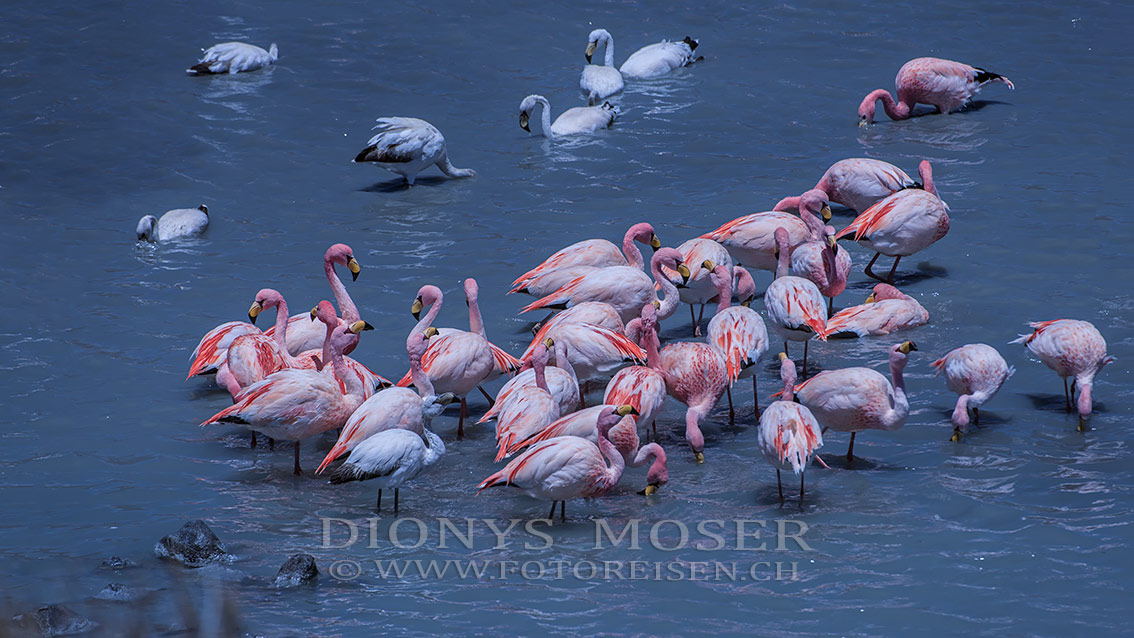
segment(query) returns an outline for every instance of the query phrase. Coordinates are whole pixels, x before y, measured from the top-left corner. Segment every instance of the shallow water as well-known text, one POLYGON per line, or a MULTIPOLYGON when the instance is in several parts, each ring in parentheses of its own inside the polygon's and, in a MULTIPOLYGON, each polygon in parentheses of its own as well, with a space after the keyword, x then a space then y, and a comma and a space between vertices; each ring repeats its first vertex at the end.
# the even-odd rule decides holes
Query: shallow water
MULTIPOLYGON (((379 6, 372 3, 87 3, 56 7, 10 2, 0 32, 0 199, 5 215, 0 285, 9 306, 0 320, 0 376, 4 389, 0 475, 8 515, 0 523, 0 594, 22 609, 46 602, 80 602, 113 580, 161 584, 151 544, 189 519, 205 518, 239 560, 184 575, 189 584, 224 582, 247 628, 268 635, 359 635, 381 629, 409 635, 531 632, 657 634, 681 632, 873 635, 945 627, 972 635, 1124 633, 1132 524, 1129 363, 1132 357, 1129 241, 1134 235, 1124 190, 1130 136, 1124 110, 1134 67, 1126 37, 1133 13, 1120 2, 1060 8, 1023 3, 990 11, 985 3, 776 6, 626 3, 610 7, 528 3, 379 6), (639 495, 645 472, 631 470, 616 493, 595 503, 572 502, 551 549, 527 550, 519 533, 502 550, 478 523, 474 547, 439 547, 438 520, 542 518, 546 504, 505 492, 473 496, 475 483, 493 471, 491 429, 477 426, 457 442, 455 410, 435 421, 449 455, 402 493, 402 516, 424 520, 431 536, 422 548, 322 548, 322 516, 364 522, 374 504, 370 485, 330 486, 310 473, 332 441, 304 444, 304 478, 291 477, 291 449, 249 449, 246 433, 196 425, 229 402, 208 380, 184 380, 187 357, 200 335, 221 321, 241 319, 257 288, 277 287, 300 313, 329 294, 319 261, 328 244, 349 242, 364 270, 349 290, 376 332, 367 333, 354 355, 387 377, 402 374, 410 304, 420 284, 435 283, 452 297, 438 324, 463 326, 460 280, 476 276, 491 339, 518 355, 534 318, 515 314, 525 300, 503 295, 512 278, 567 242, 599 236, 617 240, 631 223, 649 220, 671 246, 811 186, 829 164, 853 155, 882 158, 913 172, 922 157, 933 161, 939 190, 953 211, 950 235, 902 265, 899 286, 927 306, 932 324, 900 337, 813 345, 812 358, 821 368, 882 364, 888 344, 911 337, 920 347, 906 371, 912 414, 904 429, 859 436, 853 470, 838 462, 847 437, 832 433, 823 452, 834 469, 809 471, 806 503, 779 506, 772 470, 758 457, 748 383, 737 385, 738 422, 730 426, 723 401, 706 424, 707 464, 698 467, 683 446, 681 409, 670 401, 659 421, 670 456, 670 483, 649 500, 639 495), (699 37, 705 62, 655 81, 626 83, 616 127, 588 139, 548 142, 517 127, 517 104, 529 92, 548 96, 555 114, 582 103, 577 84, 587 32, 600 25, 614 34, 617 61, 658 38, 699 37), (870 88, 890 88, 901 63, 922 54, 961 59, 1009 75, 1018 89, 989 86, 971 111, 856 128, 856 106, 870 88), (1059 378, 1008 342, 1030 321, 1060 317, 1094 321, 1118 359, 1095 383, 1096 411, 1085 434, 1063 413, 1059 378), (447 181, 428 171, 411 191, 399 188, 394 174, 349 163, 383 114, 423 117, 445 132, 453 164, 478 170, 476 179, 447 181), (928 363, 959 344, 994 344, 1018 372, 983 412, 984 426, 957 444, 949 442, 952 396, 928 363), (739 551, 732 532, 724 549, 652 547, 647 532, 658 521, 741 520, 802 520, 811 551, 739 551), (394 560, 569 561, 584 577, 381 579, 371 564, 360 578, 338 582, 326 573, 334 561, 394 560), (182 74, 201 48, 231 38, 281 46, 276 67, 232 77, 190 78, 182 74), (132 241, 139 216, 205 202, 213 223, 201 239, 153 247, 132 241), (687 562, 796 562, 795 580, 691 579, 687 562), (314 553, 325 573, 318 588, 278 593, 265 588, 288 553, 314 553), (596 520, 620 529, 628 519, 641 519, 642 548, 595 548, 596 520), (647 578, 587 577, 586 562, 649 561, 647 578), (144 569, 112 577, 94 569, 108 555, 130 557, 144 569), (654 562, 683 569, 683 579, 653 573, 654 562)), ((854 279, 838 305, 858 304, 871 286, 860 271, 869 255, 856 247, 854 279)), ((663 340, 690 337, 684 308, 664 325, 663 340)), ((764 397, 778 379, 770 358, 759 377, 764 397)), ((671 522, 658 528, 663 547, 681 540, 671 522)))

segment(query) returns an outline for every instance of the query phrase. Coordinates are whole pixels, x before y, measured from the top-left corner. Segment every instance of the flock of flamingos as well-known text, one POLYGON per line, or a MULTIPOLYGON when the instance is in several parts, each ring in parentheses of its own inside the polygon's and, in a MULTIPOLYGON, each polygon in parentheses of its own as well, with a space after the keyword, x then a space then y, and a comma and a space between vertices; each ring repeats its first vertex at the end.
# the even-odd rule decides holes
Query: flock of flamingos
MULTIPOLYGON (((521 312, 548 311, 527 349, 517 358, 490 342, 479 310, 477 281, 464 280, 469 329, 436 327, 444 300, 440 288, 425 284, 409 302, 417 323, 406 338, 408 369, 394 384, 348 356, 368 329, 335 268, 344 266, 356 280, 362 270, 349 245, 335 244, 325 252, 324 269, 338 308, 328 301, 293 316, 280 292, 265 288, 256 294, 245 322, 227 322, 206 333, 193 353, 189 376, 212 374, 235 402, 204 422, 237 424, 273 440, 295 441, 294 472, 300 474, 300 441, 339 429, 339 438, 315 472, 324 473, 339 457, 350 455, 330 473, 332 483, 372 479, 380 490, 393 488, 396 512, 399 488, 443 456, 446 445, 430 428, 432 420, 454 401, 461 407, 456 436, 463 436, 470 392, 481 391, 491 407, 476 423, 496 420, 496 461, 511 460, 477 487, 510 486, 551 503, 549 518, 570 499, 603 497, 617 485, 626 467, 649 466, 644 494, 652 494, 668 481, 666 451, 656 442, 641 445, 640 433, 657 433, 659 412, 668 395, 685 405, 684 440, 698 463, 704 462, 703 420, 726 394, 730 419, 737 418, 731 390, 740 379, 751 377, 759 447, 776 472, 782 502, 781 469, 799 476, 802 501, 804 470, 814 461, 826 466, 817 454, 827 430, 850 433, 847 460, 852 463, 855 434, 865 430, 897 430, 910 412, 902 373, 917 345, 907 339, 889 347, 888 376, 866 367, 827 370, 806 378, 809 341, 884 336, 928 323, 928 311, 892 285, 901 258, 927 249, 950 231, 949 209, 936 190, 930 163, 920 162, 917 181, 895 166, 875 159, 846 159, 833 164, 810 190, 778 202, 772 211, 743 215, 674 248, 664 247, 649 222, 630 225, 619 246, 605 239, 588 239, 563 248, 515 279, 509 292, 536 297, 521 312), (834 312, 834 299, 846 289, 852 256, 837 242, 843 238, 874 252, 864 274, 880 281, 864 303, 834 312), (780 344, 778 399, 760 410, 757 382, 765 352, 780 344), (688 304, 694 341, 660 343, 660 322, 675 316, 681 304, 688 304), (853 222, 837 232, 830 224, 832 202, 858 212, 853 222), (763 296, 763 315, 752 306, 759 292, 749 269, 775 273, 763 296), (269 308, 276 311, 274 326, 263 332, 253 324, 269 308), (586 407, 587 391, 606 381, 601 402, 586 407), (483 387, 487 382, 510 376, 493 399, 483 387), (872 270, 881 255, 894 258, 887 275, 872 270), (654 250, 647 261, 638 245, 654 250), (706 305, 716 313, 704 324, 706 305)), ((624 79, 656 76, 692 62, 696 41, 664 42, 639 49, 619 70, 613 67, 613 38, 600 28, 589 35, 586 59, 604 45, 606 65, 586 65, 579 84, 592 105, 571 109, 551 124, 546 99, 530 95, 521 105, 520 124, 527 130, 533 108, 543 105, 543 130, 546 135, 584 134, 610 125, 616 111, 595 102, 622 89, 624 79)), ((1077 408, 1080 431, 1090 413, 1093 377, 1110 361, 1102 335, 1087 321, 1059 319, 1031 323, 1032 332, 1015 339, 1063 379, 1067 411, 1077 408)), ((905 64, 897 75, 897 102, 883 89, 869 93, 859 109, 861 125, 870 124, 878 99, 891 119, 907 119, 916 103, 930 104, 943 114, 961 108, 982 85, 1009 79, 959 62, 920 57, 905 64)), ((955 441, 1015 371, 992 345, 968 343, 931 363, 958 398, 952 417, 955 441)), ((411 187, 416 174, 434 164, 451 177, 476 175, 450 165, 440 131, 413 118, 382 118, 376 134, 356 159, 400 173, 411 187)), ((231 42, 211 48, 191 73, 220 73, 250 70, 274 62, 278 51, 231 42)), ((198 221, 185 224, 145 218, 148 239, 165 239, 204 228, 207 208, 171 211, 198 221)))

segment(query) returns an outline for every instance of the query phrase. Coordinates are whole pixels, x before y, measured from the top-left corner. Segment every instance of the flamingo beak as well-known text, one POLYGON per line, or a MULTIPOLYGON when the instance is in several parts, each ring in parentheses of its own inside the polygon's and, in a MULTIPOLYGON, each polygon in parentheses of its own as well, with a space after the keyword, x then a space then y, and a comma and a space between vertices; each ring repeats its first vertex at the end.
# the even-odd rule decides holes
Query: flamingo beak
POLYGON ((710 260, 706 260, 702 263, 701 267, 707 271, 713 271, 715 268, 715 264, 710 260))
POLYGON ((593 54, 597 48, 597 42, 590 42, 587 47, 585 51, 585 57, 587 62, 590 63, 592 59, 593 54))
POLYGON ((778 354, 778 357, 781 362, 787 359, 788 357, 786 353, 782 352, 778 354))
POLYGON ((677 271, 681 276, 683 285, 687 284, 690 277, 690 271, 688 267, 683 263, 679 262, 677 265, 677 271))
POLYGON ((317 319, 318 311, 318 306, 312 308, 309 314, 310 314, 311 321, 315 321, 317 319))
POLYGON ((657 250, 661 248, 661 243, 656 234, 652 234, 649 244, 652 250, 656 252, 657 250))
POLYGON ((824 203, 824 204, 820 212, 822 219, 825 223, 830 222, 832 216, 832 212, 830 207, 828 203, 824 203))
POLYGON ((865 302, 865 304, 871 304, 876 302, 876 297, 874 293, 872 292, 868 297, 865 302))
POLYGON ((411 313, 415 320, 420 319, 420 314, 423 308, 423 303, 420 297, 418 297, 411 306, 411 313))
POLYGON ((248 314, 249 319, 252 324, 255 324, 258 316, 262 311, 262 306, 258 300, 251 305, 248 314))
POLYGON ((704 462, 704 456, 703 452, 695 452, 695 456, 697 464, 703 464, 704 462))
POLYGON ((658 490, 658 486, 655 484, 650 484, 641 492, 638 493, 642 495, 649 496, 655 494, 658 490))
POLYGON ((869 123, 867 118, 865 115, 860 118, 859 125, 857 125, 861 128, 866 127, 869 123))
POLYGON ((549 337, 545 339, 543 343, 546 348, 550 349, 554 347, 554 340, 549 337))
POLYGON ((359 334, 363 331, 368 330, 374 330, 373 326, 365 321, 359 320, 352 323, 348 329, 348 331, 354 334, 359 334))
POLYGON ((360 265, 353 256, 348 259, 347 266, 352 274, 352 281, 356 281, 359 275, 360 271, 360 265))
POLYGON ((652 302, 655 308, 656 309, 660 309, 661 305, 661 302, 657 300, 655 300, 652 302))
POLYGON ((636 416, 640 414, 632 405, 626 404, 620 406, 616 409, 616 413, 620 416, 625 416, 632 415, 636 416))
POLYGON ((436 327, 430 326, 423 332, 423 337, 427 340, 430 338, 439 334, 439 330, 436 327))
POLYGON ((827 235, 826 240, 827 245, 832 249, 833 254, 837 255, 838 251, 838 247, 836 239, 833 235, 827 235))
POLYGON ((526 131, 530 132, 529 123, 529 114, 525 111, 520 113, 519 118, 519 125, 526 131))
POLYGON ((908 354, 912 351, 917 351, 918 349, 915 343, 911 341, 907 341, 899 346, 899 351, 904 354, 908 354))

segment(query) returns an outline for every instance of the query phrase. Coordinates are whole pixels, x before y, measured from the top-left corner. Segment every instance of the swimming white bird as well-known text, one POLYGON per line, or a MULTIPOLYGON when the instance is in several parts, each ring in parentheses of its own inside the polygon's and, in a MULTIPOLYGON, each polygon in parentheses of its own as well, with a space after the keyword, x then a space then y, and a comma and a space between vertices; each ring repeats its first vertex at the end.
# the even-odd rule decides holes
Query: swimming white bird
POLYGON ((175 209, 167 211, 159 219, 152 215, 145 215, 139 220, 136 231, 138 239, 152 242, 173 240, 193 236, 201 233, 207 228, 209 221, 208 208, 204 203, 196 208, 175 209))
POLYGON ((631 78, 643 79, 661 76, 675 69, 689 65, 694 61, 693 53, 699 42, 687 36, 683 41, 677 42, 664 41, 643 47, 630 56, 620 68, 621 75, 631 78))
POLYGON ((550 106, 548 100, 540 95, 528 95, 520 104, 519 124, 525 130, 530 132, 529 122, 532 112, 537 105, 542 105, 542 131, 545 136, 550 137, 591 133, 611 126, 617 115, 617 111, 608 103, 604 103, 600 106, 576 107, 569 109, 563 113, 552 123, 550 117, 550 106))
POLYGON ((374 129, 379 131, 367 142, 367 146, 353 159, 355 163, 372 162, 385 169, 403 176, 407 185, 412 186, 417 174, 435 164, 446 175, 454 178, 473 177, 478 174, 473 170, 454 167, 448 159, 445 138, 437 128, 422 119, 405 117, 379 117, 374 129))
POLYGON ((189 75, 228 74, 234 74, 239 72, 255 70, 274 63, 278 58, 278 51, 276 43, 272 43, 267 51, 260 47, 240 42, 227 42, 214 45, 205 51, 199 63, 186 70, 189 75))
POLYGON ((589 105, 594 105, 596 101, 622 91, 624 87, 624 81, 621 73, 614 65, 614 46, 613 39, 609 32, 604 29, 596 29, 590 33, 585 54, 588 64, 584 67, 580 79, 580 87, 588 96, 589 105), (605 60, 604 65, 596 65, 590 64, 592 56, 599 46, 605 45, 605 60))
POLYGON ((379 432, 363 441, 351 453, 346 462, 332 473, 329 483, 338 484, 354 481, 375 480, 379 487, 376 509, 381 510, 381 489, 393 488, 395 493, 394 512, 398 511, 399 488, 438 460, 445 453, 445 445, 439 437, 426 428, 422 434, 402 429, 390 429, 379 432))

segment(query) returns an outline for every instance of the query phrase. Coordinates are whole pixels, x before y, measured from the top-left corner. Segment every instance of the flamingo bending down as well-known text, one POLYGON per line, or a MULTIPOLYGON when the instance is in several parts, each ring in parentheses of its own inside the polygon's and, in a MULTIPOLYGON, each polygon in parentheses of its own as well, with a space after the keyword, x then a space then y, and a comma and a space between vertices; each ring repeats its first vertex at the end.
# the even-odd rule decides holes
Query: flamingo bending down
POLYGON ((788 232, 790 246, 793 250, 811 237, 811 231, 800 217, 785 212, 771 211, 746 215, 727 222, 715 230, 701 236, 716 241, 727 249, 735 263, 750 268, 775 272, 777 267, 776 248, 774 233, 779 228, 783 228, 788 232))
POLYGON ((916 299, 903 293, 889 284, 880 283, 875 285, 872 292, 863 304, 846 308, 838 312, 827 321, 827 331, 828 339, 886 335, 896 331, 917 327, 928 323, 929 313, 916 299))
POLYGON ((394 513, 398 512, 400 487, 417 476, 423 470, 437 461, 445 453, 445 445, 439 437, 427 428, 422 434, 402 429, 392 429, 379 432, 362 441, 351 453, 346 462, 332 473, 329 482, 335 484, 356 481, 374 480, 379 486, 376 507, 377 512, 381 509, 382 488, 394 488, 394 513))
POLYGON ((844 291, 851 265, 851 259, 848 251, 839 251, 835 238, 835 229, 823 224, 831 218, 830 210, 825 201, 825 195, 821 190, 813 189, 801 195, 800 215, 811 231, 811 238, 791 251, 790 267, 793 274, 807 279, 814 283, 822 295, 828 298, 828 315, 833 314, 833 299, 844 291), (823 222, 818 218, 821 213, 823 217, 823 222))
POLYGON ((377 119, 377 125, 373 128, 379 131, 367 143, 367 147, 355 156, 353 163, 372 162, 384 169, 403 176, 407 188, 413 186, 417 174, 435 164, 446 176, 454 178, 475 177, 477 171, 454 167, 448 159, 445 138, 437 128, 422 119, 405 117, 384 117, 377 119))
POLYGON ((690 342, 668 344, 660 353, 659 363, 665 377, 667 393, 687 406, 685 421, 685 437, 699 464, 704 462, 704 438, 700 428, 701 424, 728 387, 728 375, 724 357, 712 346, 706 343, 690 342))
POLYGON ((898 430, 905 422, 909 413, 909 405, 905 391, 903 373, 909 353, 918 349, 911 340, 891 346, 889 357, 891 380, 870 368, 856 367, 825 371, 795 387, 796 399, 809 409, 824 427, 851 434, 847 455, 848 464, 853 460, 853 447, 856 433, 865 429, 898 430))
POLYGON ((781 376, 784 386, 781 399, 768 406, 759 421, 758 436, 758 445, 765 459, 776 469, 780 500, 784 501, 780 470, 792 470, 800 479, 800 500, 804 495, 804 471, 823 444, 819 423, 809 409, 793 401, 793 389, 796 379, 796 371, 793 361, 784 353, 780 353, 781 367, 781 376))
POLYGON ((729 403, 730 422, 735 418, 731 396, 731 385, 743 377, 752 377, 755 416, 759 418, 756 365, 768 347, 769 341, 765 324, 760 315, 749 307, 755 292, 755 285, 750 274, 740 266, 734 267, 731 272, 725 266, 706 261, 702 266, 712 272, 713 280, 720 293, 718 311, 709 323, 706 341, 718 350, 724 359, 729 381, 726 391, 729 403), (736 290, 742 305, 731 306, 730 294, 734 275, 737 283, 736 290))
POLYGON ((655 251, 661 247, 652 225, 643 222, 632 225, 626 232, 623 239, 621 250, 613 243, 604 239, 591 239, 577 242, 557 251, 538 265, 515 279, 509 292, 528 292, 524 289, 527 282, 539 276, 570 267, 594 267, 629 266, 642 269, 645 263, 642 255, 635 242, 647 244, 655 251))
POLYGON ((1064 319, 1028 323, 1035 331, 1027 335, 1022 335, 1009 343, 1022 343, 1047 366, 1063 378, 1067 411, 1071 412, 1071 398, 1077 385, 1079 393, 1076 403, 1079 419, 1078 431, 1084 431, 1085 421, 1092 411, 1092 389, 1095 376, 1108 364, 1116 359, 1106 354, 1106 342, 1095 326, 1087 321, 1064 319), (1067 384, 1067 377, 1073 377, 1073 382, 1070 391, 1067 384))
MULTIPOLYGON (((550 394, 558 401, 558 414, 566 414, 574 411, 579 405, 580 390, 577 378, 567 356, 565 343, 556 343, 552 338, 545 338, 543 344, 547 349, 555 348, 555 364, 544 369, 544 375, 550 394)), ((536 374, 530 355, 519 373, 502 386, 493 404, 477 424, 484 423, 498 416, 511 401, 518 396, 517 391, 526 386, 536 385, 536 374)))
POLYGON ((231 74, 255 70, 273 64, 278 58, 278 48, 276 43, 271 43, 268 50, 250 44, 239 42, 226 42, 217 44, 207 49, 199 62, 185 71, 190 75, 231 74))
POLYGON ((986 344, 968 344, 955 349, 932 363, 939 376, 944 371, 948 387, 959 396, 951 418, 954 425, 954 431, 951 440, 959 441, 962 434, 967 431, 969 421, 968 408, 972 409, 974 422, 979 424, 979 408, 996 394, 1008 378, 1014 374, 1014 368, 1010 367, 996 349, 986 344))
MULTIPOLYGON (((835 202, 860 213, 884 198, 900 190, 908 188, 920 188, 924 187, 895 165, 880 160, 864 158, 849 158, 837 162, 830 166, 813 188, 824 193, 826 201, 835 202)), ((779 211, 796 212, 799 207, 801 196, 783 198, 772 209, 779 211)))
POLYGON ((391 429, 405 429, 423 437, 433 418, 440 414, 448 404, 455 400, 453 393, 436 395, 427 377, 421 367, 421 359, 427 347, 428 337, 436 335, 436 329, 432 328, 423 333, 414 332, 409 335, 406 347, 417 392, 407 388, 395 387, 387 388, 366 399, 351 415, 344 425, 338 439, 316 470, 315 474, 321 474, 334 460, 356 448, 359 444, 380 432, 391 429))
POLYGON ((609 32, 604 29, 594 29, 588 37, 588 44, 585 51, 585 57, 588 64, 584 68, 580 77, 580 89, 588 95, 588 103, 593 106, 597 100, 604 99, 624 89, 624 80, 621 73, 614 64, 614 46, 613 39, 609 32), (592 56, 599 46, 605 46, 605 56, 604 65, 591 64, 592 56))
POLYGON ((639 343, 646 353, 646 365, 628 366, 618 371, 607 385, 603 399, 603 404, 622 405, 631 405, 637 412, 636 425, 648 430, 652 429, 656 438, 656 416, 660 412, 666 396, 666 381, 660 365, 658 326, 656 307, 652 304, 645 304, 641 310, 639 343))
POLYGON ((775 279, 766 290, 764 300, 769 319, 774 329, 784 341, 784 352, 787 353, 787 341, 805 342, 802 375, 807 376, 807 345, 813 336, 826 341, 827 308, 819 291, 814 283, 804 278, 787 275, 789 254, 789 234, 783 228, 775 230, 776 254, 779 262, 775 279))
POLYGON ((342 426, 363 401, 363 389, 361 380, 349 371, 343 361, 342 349, 363 330, 374 328, 360 319, 349 326, 340 325, 335 327, 324 351, 324 359, 331 362, 333 375, 313 370, 284 369, 249 387, 240 396, 236 403, 212 416, 201 425, 207 425, 220 422, 235 423, 264 434, 274 439, 292 440, 296 441, 294 469, 296 475, 302 474, 299 463, 299 446, 301 440, 342 426))
POLYGON ((898 97, 896 102, 886 89, 876 89, 866 96, 859 107, 860 127, 872 123, 877 101, 882 100, 885 113, 893 120, 902 120, 910 118, 913 108, 918 102, 936 107, 936 112, 946 114, 962 108, 984 85, 995 82, 1005 83, 1011 90, 1015 87, 1007 77, 959 62, 929 57, 911 59, 899 69, 895 82, 898 97))
POLYGON ((548 349, 543 343, 534 350, 530 359, 535 376, 535 384, 524 386, 518 389, 499 413, 496 431, 496 442, 499 449, 494 461, 499 461, 510 455, 513 444, 544 428, 560 416, 558 400, 551 393, 546 381, 545 370, 549 357, 548 349))
POLYGON ((568 436, 555 438, 536 445, 508 463, 504 468, 483 480, 478 486, 478 493, 490 487, 512 486, 535 498, 553 501, 548 519, 553 518, 556 502, 561 504, 561 517, 565 521, 565 501, 574 498, 598 498, 610 492, 618 483, 625 467, 625 460, 608 438, 609 431, 623 418, 612 408, 598 420, 598 445, 578 437, 568 436))
POLYGON ((663 266, 676 270, 686 283, 690 274, 682 259, 681 253, 671 248, 659 248, 651 258, 650 269, 653 279, 635 267, 610 267, 602 268, 576 278, 555 292, 525 306, 520 312, 527 312, 541 308, 563 309, 588 301, 599 301, 607 303, 614 307, 624 323, 637 316, 642 306, 659 299, 655 287, 655 281, 665 295, 658 313, 660 319, 668 318, 675 312, 679 301, 678 291, 661 270, 663 266))
POLYGON ((925 190, 909 189, 900 191, 882 200, 861 214, 848 226, 836 234, 836 239, 850 237, 861 245, 875 251, 875 255, 866 267, 864 272, 870 277, 892 284, 897 267, 901 257, 912 255, 926 248, 942 238, 948 233, 950 225, 949 208, 935 193, 930 185, 925 190), (871 268, 882 253, 896 258, 888 276, 884 279, 872 272, 871 268))
POLYGON ((525 97, 520 106, 519 125, 526 131, 530 132, 530 117, 537 105, 542 105, 542 134, 549 138, 571 135, 592 133, 610 127, 619 113, 608 101, 600 105, 571 108, 564 112, 552 123, 550 117, 550 104, 544 96, 534 94, 525 97))
MULTIPOLYGON (((689 304, 691 320, 694 328, 694 337, 702 337, 701 326, 705 305, 718 297, 719 292, 710 277, 710 271, 703 269, 702 264, 707 261, 732 267, 732 259, 727 249, 719 243, 710 239, 699 237, 687 241, 678 246, 677 250, 682 254, 682 263, 689 266, 690 274, 687 281, 678 287, 678 295, 681 302, 689 304), (699 314, 694 316, 693 307, 696 303, 701 305, 699 314)), ((670 279, 671 283, 678 284, 679 276, 676 272, 663 268, 663 272, 670 279)), ((731 299, 731 288, 726 295, 731 299)))
MULTIPOLYGON (((537 430, 527 432, 524 436, 513 438, 506 449, 502 449, 496 460, 506 457, 510 457, 528 447, 542 441, 562 436, 579 436, 597 444, 597 423, 608 409, 614 409, 620 417, 637 417, 638 413, 631 405, 615 405, 601 404, 560 416, 537 430)), ((622 418, 610 432, 607 437, 625 458, 632 458, 638 447, 639 441, 636 430, 635 418, 622 418)))

